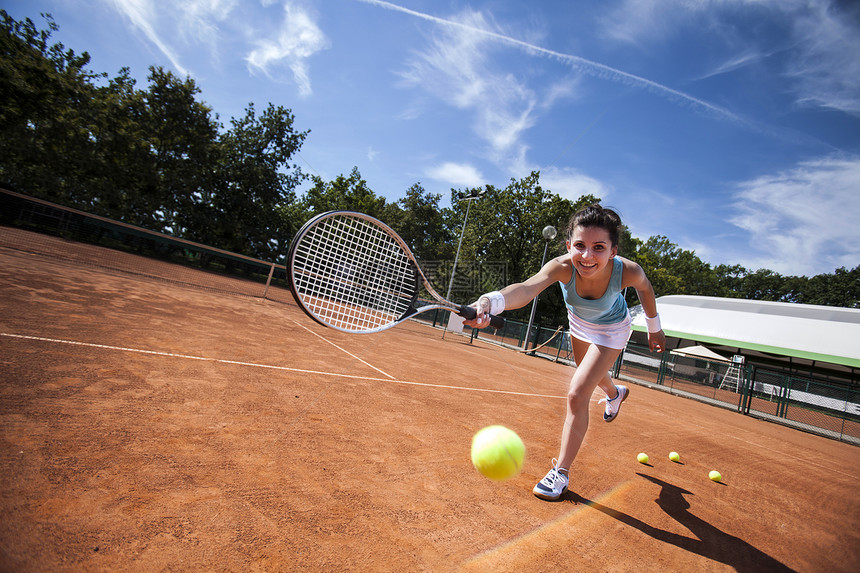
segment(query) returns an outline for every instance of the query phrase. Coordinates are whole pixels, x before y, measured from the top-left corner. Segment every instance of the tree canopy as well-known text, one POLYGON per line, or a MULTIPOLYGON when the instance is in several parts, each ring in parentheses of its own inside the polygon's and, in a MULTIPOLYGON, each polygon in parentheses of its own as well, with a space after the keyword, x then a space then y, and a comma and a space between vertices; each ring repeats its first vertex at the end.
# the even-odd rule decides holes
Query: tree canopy
MULTIPOLYGON (((58 26, 46 15, 47 29, 39 30, 30 19, 18 22, 0 9, 0 168, 0 186, 45 200, 262 259, 281 260, 294 233, 312 215, 334 209, 357 210, 384 220, 402 236, 422 261, 453 261, 461 245, 452 296, 457 302, 470 302, 483 292, 525 279, 538 270, 542 260, 564 253, 565 227, 576 210, 601 198, 585 194, 572 202, 541 186, 538 171, 499 188, 492 186, 450 190, 451 207, 442 206, 442 194, 429 193, 417 182, 392 203, 369 187, 357 167, 331 181, 305 175, 293 161, 311 131, 298 131, 292 110, 269 103, 261 112, 250 102, 243 117, 231 119, 226 127, 200 98, 201 92, 192 78, 183 79, 159 67, 150 67, 146 87, 140 90, 125 67, 114 77, 88 70, 90 58, 49 40, 58 26), (541 232, 548 224, 556 227, 559 236, 547 242, 541 232)), ((624 227, 619 253, 643 266, 658 295, 691 294, 860 308, 860 266, 811 277, 784 276, 766 269, 750 270, 738 265, 710 265, 662 235, 638 240, 624 227)), ((565 313, 559 289, 550 289, 541 296, 540 312, 548 321, 563 324, 565 313)), ((453 264, 436 266, 436 289, 445 294, 453 264)))
POLYGON ((211 108, 197 98, 201 92, 191 78, 182 79, 158 67, 150 67, 146 89, 137 89, 126 68, 114 78, 88 71, 89 54, 78 55, 59 44, 49 45, 50 34, 58 28, 48 15, 48 30, 38 30, 30 19, 18 23, 0 10, 2 65, 0 72, 0 95, 5 103, 0 114, 0 182, 9 189, 158 231, 166 231, 211 245, 262 258, 274 258, 285 249, 297 227, 282 216, 296 200, 295 190, 306 176, 290 161, 309 133, 296 131, 291 110, 269 104, 259 116, 251 102, 243 118, 232 119, 227 130, 219 123, 211 108))

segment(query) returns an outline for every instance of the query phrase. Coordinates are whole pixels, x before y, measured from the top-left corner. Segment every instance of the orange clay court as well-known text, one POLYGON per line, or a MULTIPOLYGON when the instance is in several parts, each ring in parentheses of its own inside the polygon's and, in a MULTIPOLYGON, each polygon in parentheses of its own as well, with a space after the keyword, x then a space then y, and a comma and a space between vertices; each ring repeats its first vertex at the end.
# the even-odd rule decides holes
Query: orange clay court
POLYGON ((484 343, 411 322, 377 335, 347 335, 314 324, 291 303, 227 294, 0 247, 0 571, 759 571, 857 572, 860 562, 860 449, 633 384, 630 396, 613 424, 602 422, 598 391, 593 397, 591 429, 572 469, 571 490, 560 502, 539 501, 530 491, 556 457, 570 367, 484 343), (470 462, 471 438, 480 428, 498 423, 517 431, 528 448, 523 472, 509 482, 495 483, 478 474, 470 462), (712 468, 722 472, 722 484, 707 479, 712 468), (636 462, 639 451, 651 456, 648 466, 636 462), (680 452, 680 464, 668 460, 669 451, 680 452))

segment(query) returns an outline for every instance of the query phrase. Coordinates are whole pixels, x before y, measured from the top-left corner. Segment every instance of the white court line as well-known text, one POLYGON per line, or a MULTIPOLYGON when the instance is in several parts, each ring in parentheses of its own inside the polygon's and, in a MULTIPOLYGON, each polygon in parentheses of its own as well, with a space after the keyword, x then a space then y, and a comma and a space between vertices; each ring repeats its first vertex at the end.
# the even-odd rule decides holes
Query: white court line
MULTIPOLYGON (((242 366, 350 379, 393 383, 397 384, 466 391, 512 395, 516 396, 559 399, 566 399, 566 396, 558 396, 490 389, 435 384, 400 380, 389 378, 376 378, 338 373, 317 371, 280 366, 203 357, 166 352, 114 346, 7 333, 0 333, 2 337, 45 342, 134 353, 242 366)), ((784 452, 782 455, 855 479, 858 477, 841 470, 825 466, 806 457, 799 456, 791 452, 784 452)), ((757 448, 771 450, 767 446, 728 434, 723 435, 757 448)), ((688 423, 704 430, 709 431, 707 427, 694 423, 688 423)))
POLYGON ((45 342, 111 350, 184 359, 210 362, 301 373, 371 381, 386 382, 405 385, 488 393, 492 393, 530 397, 565 399, 565 396, 556 396, 491 389, 435 384, 383 378, 377 378, 329 372, 325 372, 256 363, 211 358, 158 351, 106 345, 66 340, 7 333, 0 333, 0 337, 4 337, 45 342))
POLYGON ((312 331, 303 325, 295 321, 292 321, 293 323, 338 349, 364 364, 388 377, 390 379, 394 381, 395 377, 370 364, 369 363, 346 350, 322 336, 312 331))

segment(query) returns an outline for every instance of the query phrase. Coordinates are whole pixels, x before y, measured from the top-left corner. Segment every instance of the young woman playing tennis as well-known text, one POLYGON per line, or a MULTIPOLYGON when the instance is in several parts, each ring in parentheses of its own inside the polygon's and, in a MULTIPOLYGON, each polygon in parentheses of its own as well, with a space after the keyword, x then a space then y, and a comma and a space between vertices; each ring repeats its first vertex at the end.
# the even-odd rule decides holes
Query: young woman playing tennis
POLYGON ((567 409, 558 458, 553 460, 553 467, 533 489, 534 495, 547 500, 556 500, 564 494, 569 484, 569 469, 579 450, 589 424, 589 402, 597 385, 606 393, 603 419, 609 423, 617 417, 622 403, 629 395, 628 387, 614 384, 608 372, 625 346, 631 332, 631 318, 622 292, 629 286, 635 289, 646 316, 649 346, 653 351, 662 351, 665 345, 665 336, 661 329, 654 292, 650 282, 639 265, 617 255, 621 219, 615 212, 596 204, 581 209, 572 218, 567 230, 567 253, 551 260, 535 275, 524 281, 481 296, 475 304, 478 314, 474 320, 465 321, 465 325, 482 328, 489 324, 488 314, 496 315, 505 310, 522 308, 555 282, 560 284, 567 307, 574 354, 577 366, 569 386, 567 398, 567 409))

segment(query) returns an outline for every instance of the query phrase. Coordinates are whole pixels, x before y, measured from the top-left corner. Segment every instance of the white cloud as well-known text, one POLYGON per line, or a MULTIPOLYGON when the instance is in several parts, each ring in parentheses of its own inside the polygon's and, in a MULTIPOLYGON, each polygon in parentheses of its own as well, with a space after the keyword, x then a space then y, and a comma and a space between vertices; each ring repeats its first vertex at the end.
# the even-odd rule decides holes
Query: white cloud
POLYGON ((694 80, 701 80, 724 74, 728 74, 753 64, 761 60, 765 56, 751 49, 747 49, 745 53, 738 55, 732 57, 726 61, 718 65, 713 69, 699 76, 694 80))
POLYGON ((184 36, 209 45, 213 52, 217 50, 220 37, 219 24, 227 20, 237 5, 238 0, 184 0, 186 1, 171 4, 181 13, 179 24, 181 28, 180 33, 184 36))
POLYGON ((638 43, 643 39, 664 36, 664 22, 669 26, 672 20, 671 15, 676 13, 675 2, 655 0, 624 0, 615 10, 610 12, 604 19, 604 34, 614 40, 627 43, 638 43), (661 15, 661 7, 665 7, 665 15, 661 15))
MULTIPOLYGON (((558 97, 570 97, 576 84, 571 78, 563 79, 554 86, 533 89, 524 80, 502 70, 509 66, 508 62, 494 58, 494 50, 507 55, 511 46, 522 53, 562 62, 576 73, 588 74, 599 78, 652 91, 672 100, 689 104, 723 119, 742 124, 747 122, 727 110, 658 83, 581 57, 550 50, 516 38, 508 34, 485 13, 468 10, 447 19, 412 10, 381 0, 361 0, 369 4, 396 11, 437 24, 430 46, 415 54, 401 75, 405 86, 420 88, 454 107, 474 113, 473 128, 476 135, 489 145, 483 153, 487 159, 498 165, 524 163, 528 146, 523 142, 524 134, 538 122, 537 112, 546 113, 558 97)), ((527 30, 517 30, 519 37, 535 36, 527 30)))
POLYGON ((590 194, 604 201, 611 193, 611 187, 600 181, 571 168, 560 168, 551 167, 540 171, 540 178, 541 186, 566 199, 573 201, 578 200, 581 196, 590 194))
POLYGON ((484 177, 478 169, 471 165, 451 162, 447 162, 440 165, 430 168, 426 170, 426 175, 435 180, 441 181, 454 187, 479 187, 483 186, 485 182, 484 177))
POLYGON ((329 41, 308 12, 286 1, 284 5, 284 20, 276 37, 258 40, 256 49, 252 50, 245 59, 252 70, 258 70, 273 79, 276 75, 275 70, 282 65, 289 68, 302 96, 309 96, 312 92, 307 60, 317 52, 329 47, 329 41))
POLYGON ((489 29, 495 26, 480 12, 467 11, 456 18, 463 26, 443 26, 426 49, 415 53, 408 66, 400 75, 405 86, 418 87, 458 109, 465 110, 473 114, 473 129, 476 135, 489 145, 488 155, 492 161, 502 163, 523 152, 519 142, 524 132, 534 125, 535 94, 513 74, 495 71, 490 55, 492 48, 498 46, 489 36, 474 33, 475 29, 489 29))
POLYGON ((796 56, 786 73, 796 80, 798 101, 803 104, 810 104, 838 110, 860 117, 860 57, 860 26, 850 18, 841 17, 838 11, 830 7, 829 2, 812 3, 810 12, 795 20, 794 31, 799 43, 796 56))
POLYGON ((541 103, 542 108, 548 110, 559 100, 570 99, 574 98, 578 95, 579 85, 581 82, 581 76, 564 78, 560 81, 552 82, 545 91, 544 99, 541 103))
POLYGON ((831 272, 840 267, 855 268, 860 262, 860 159, 826 158, 821 160, 803 162, 790 171, 764 176, 739 184, 735 197, 734 207, 738 214, 730 221, 750 234, 749 250, 735 258, 750 269, 765 268, 787 275, 812 275, 831 272))
MULTIPOLYGON (((474 22, 461 19, 445 19, 408 9, 383 0, 359 0, 366 3, 397 11, 438 24, 444 29, 458 31, 477 41, 482 39, 491 40, 501 45, 516 47, 528 54, 546 57, 562 62, 575 70, 603 79, 654 91, 670 99, 694 105, 720 117, 736 122, 743 123, 741 119, 729 111, 692 96, 656 82, 582 57, 550 50, 496 31, 487 26, 476 26, 474 22)), ((531 35, 526 31, 519 31, 520 35, 531 35)))
POLYGON ((860 116, 860 60, 855 55, 860 52, 860 28, 856 22, 856 15, 846 14, 850 7, 840 7, 832 0, 713 0, 698 2, 687 0, 625 0, 604 19, 606 36, 617 41, 636 44, 661 41, 681 33, 706 28, 717 31, 725 37, 727 49, 739 49, 739 55, 733 56, 714 70, 703 73, 698 79, 728 72, 750 64, 773 53, 763 53, 763 47, 757 46, 747 37, 738 37, 733 19, 755 20, 765 18, 769 24, 775 26, 785 21, 785 31, 780 40, 786 42, 784 75, 793 79, 796 100, 799 104, 825 107, 860 116))
POLYGON ((176 71, 181 75, 188 75, 188 71, 180 62, 178 55, 170 45, 164 40, 159 32, 159 15, 164 15, 163 8, 169 8, 169 6, 155 6, 153 0, 113 0, 115 7, 131 21, 132 25, 141 31, 147 39, 155 45, 157 49, 167 57, 176 71))
MULTIPOLYGON (((791 12, 809 5, 810 0, 621 0, 603 19, 603 36, 622 42, 635 44, 663 40, 683 32, 693 26, 697 30, 707 29, 719 30, 728 35, 733 35, 732 26, 725 24, 721 17, 741 14, 740 18, 761 18, 763 11, 776 10, 791 12)), ((813 2, 829 4, 829 0, 811 0, 813 2)))

